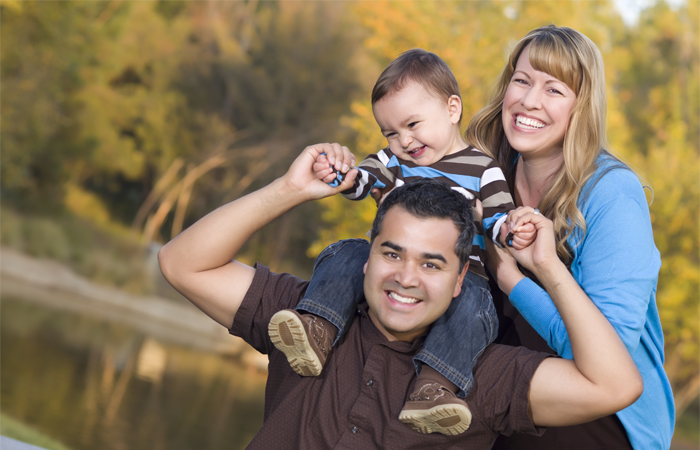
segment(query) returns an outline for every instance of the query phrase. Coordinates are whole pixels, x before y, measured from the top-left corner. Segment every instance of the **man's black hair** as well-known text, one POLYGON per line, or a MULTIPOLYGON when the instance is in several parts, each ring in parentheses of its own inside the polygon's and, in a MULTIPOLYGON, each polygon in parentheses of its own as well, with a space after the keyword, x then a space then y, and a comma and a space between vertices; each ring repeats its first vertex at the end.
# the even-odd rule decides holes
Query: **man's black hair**
POLYGON ((451 219, 459 232, 459 236, 455 246, 455 253, 460 260, 460 272, 468 262, 474 236, 476 230, 469 201, 465 196, 452 189, 444 182, 429 178, 422 178, 401 186, 393 190, 384 200, 379 207, 371 231, 372 240, 381 233, 382 224, 387 212, 397 205, 418 218, 424 218, 451 219))

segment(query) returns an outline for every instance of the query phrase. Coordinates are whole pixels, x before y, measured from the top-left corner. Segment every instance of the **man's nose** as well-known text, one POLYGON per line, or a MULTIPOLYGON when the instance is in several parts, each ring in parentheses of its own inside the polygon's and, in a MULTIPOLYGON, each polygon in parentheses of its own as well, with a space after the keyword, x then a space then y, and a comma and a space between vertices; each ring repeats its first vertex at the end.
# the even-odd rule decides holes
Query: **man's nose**
POLYGON ((401 287, 405 288, 409 288, 416 287, 419 283, 418 270, 414 265, 410 264, 402 264, 400 268, 395 273, 394 279, 401 287))

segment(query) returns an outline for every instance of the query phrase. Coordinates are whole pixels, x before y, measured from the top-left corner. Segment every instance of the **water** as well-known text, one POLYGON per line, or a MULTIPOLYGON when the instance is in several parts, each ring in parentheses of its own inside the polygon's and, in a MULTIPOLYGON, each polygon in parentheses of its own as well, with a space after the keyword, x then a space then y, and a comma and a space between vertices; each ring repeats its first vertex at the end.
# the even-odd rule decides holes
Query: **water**
POLYGON ((244 448, 262 425, 264 393, 266 374, 251 364, 244 364, 245 357, 225 356, 163 342, 128 326, 84 314, 60 310, 21 300, 2 298, 1 309, 0 362, 1 411, 5 414, 34 427, 75 450, 147 450, 235 449, 244 448))

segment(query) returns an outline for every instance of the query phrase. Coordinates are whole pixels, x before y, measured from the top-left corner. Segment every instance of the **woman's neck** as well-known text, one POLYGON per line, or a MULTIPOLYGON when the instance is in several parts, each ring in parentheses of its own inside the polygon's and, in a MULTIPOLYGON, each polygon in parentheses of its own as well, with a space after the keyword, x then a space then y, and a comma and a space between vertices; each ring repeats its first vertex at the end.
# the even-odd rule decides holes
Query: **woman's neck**
POLYGON ((515 200, 517 206, 524 206, 537 207, 545 194, 551 186, 556 174, 564 163, 563 156, 563 152, 558 154, 544 158, 529 158, 521 154, 517 162, 515 178, 515 200))

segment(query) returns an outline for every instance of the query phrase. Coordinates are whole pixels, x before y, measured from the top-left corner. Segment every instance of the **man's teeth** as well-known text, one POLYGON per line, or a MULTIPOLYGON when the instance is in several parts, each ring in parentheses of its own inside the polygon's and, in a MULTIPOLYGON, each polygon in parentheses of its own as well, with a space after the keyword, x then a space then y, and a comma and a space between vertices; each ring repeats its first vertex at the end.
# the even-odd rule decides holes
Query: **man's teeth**
POLYGON ((546 125, 545 124, 537 120, 532 119, 521 116, 517 116, 516 119, 516 124, 526 127, 531 128, 537 129, 542 128, 546 125))
POLYGON ((416 303, 420 300, 410 297, 405 297, 398 294, 394 292, 390 292, 389 296, 393 299, 401 303, 411 304, 416 303))

